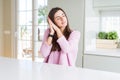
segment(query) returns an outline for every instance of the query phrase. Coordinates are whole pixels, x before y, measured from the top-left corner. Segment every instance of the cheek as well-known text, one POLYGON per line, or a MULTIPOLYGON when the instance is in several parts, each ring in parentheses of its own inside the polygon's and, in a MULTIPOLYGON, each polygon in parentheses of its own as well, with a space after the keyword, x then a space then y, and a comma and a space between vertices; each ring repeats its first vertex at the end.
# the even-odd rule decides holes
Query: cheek
POLYGON ((67 18, 66 17, 65 22, 67 22, 67 18))
POLYGON ((56 21, 57 22, 55 22, 57 26, 58 24, 58 27, 61 23, 61 21, 56 21))

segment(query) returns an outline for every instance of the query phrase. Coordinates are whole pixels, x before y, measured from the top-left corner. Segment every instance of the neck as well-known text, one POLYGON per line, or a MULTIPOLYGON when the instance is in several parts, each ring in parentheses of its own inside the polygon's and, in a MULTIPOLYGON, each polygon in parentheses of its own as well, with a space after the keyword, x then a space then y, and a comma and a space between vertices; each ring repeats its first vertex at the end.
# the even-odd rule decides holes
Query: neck
POLYGON ((60 28, 61 32, 63 33, 63 32, 65 28, 60 28))

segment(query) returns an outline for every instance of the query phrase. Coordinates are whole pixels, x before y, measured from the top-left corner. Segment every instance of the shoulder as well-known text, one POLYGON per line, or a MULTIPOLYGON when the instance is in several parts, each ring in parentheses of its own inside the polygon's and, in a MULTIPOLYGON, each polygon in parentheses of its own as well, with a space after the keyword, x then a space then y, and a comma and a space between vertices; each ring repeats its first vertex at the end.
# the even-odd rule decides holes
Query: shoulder
POLYGON ((45 34, 47 34, 51 31, 50 30, 48 27, 45 31, 45 34))
POLYGON ((71 34, 69 35, 74 36, 80 36, 80 31, 76 30, 72 30, 71 34))
POLYGON ((80 38, 80 31, 74 30, 73 29, 69 37, 69 41, 70 39, 74 39, 79 40, 80 38))
POLYGON ((72 33, 77 34, 80 34, 80 31, 76 30, 72 30, 71 34, 72 33))
POLYGON ((44 31, 47 32, 51 31, 50 30, 50 28, 48 28, 44 31))
POLYGON ((45 28, 44 35, 44 36, 48 36, 48 35, 50 31, 48 27, 46 30, 45 28))

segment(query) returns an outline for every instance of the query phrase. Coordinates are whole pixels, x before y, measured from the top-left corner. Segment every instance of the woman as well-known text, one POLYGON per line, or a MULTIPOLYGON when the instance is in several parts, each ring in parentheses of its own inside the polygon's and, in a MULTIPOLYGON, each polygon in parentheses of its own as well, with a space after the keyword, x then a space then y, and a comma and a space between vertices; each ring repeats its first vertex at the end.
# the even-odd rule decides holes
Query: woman
POLYGON ((54 64, 64 65, 71 66, 75 66, 76 56, 77 58, 78 46, 80 36, 80 32, 78 31, 71 30, 69 27, 68 19, 64 11, 62 11, 64 10, 58 7, 56 7, 51 9, 48 15, 48 21, 49 27, 45 32, 43 41, 41 47, 40 52, 45 59, 44 62, 54 64))

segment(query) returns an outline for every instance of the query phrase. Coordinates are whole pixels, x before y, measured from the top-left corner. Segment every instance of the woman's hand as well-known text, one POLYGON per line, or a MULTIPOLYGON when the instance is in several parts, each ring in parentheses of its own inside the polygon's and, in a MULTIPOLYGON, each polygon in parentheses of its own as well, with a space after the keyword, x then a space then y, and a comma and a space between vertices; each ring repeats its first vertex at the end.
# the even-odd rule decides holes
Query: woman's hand
POLYGON ((55 30, 53 28, 53 24, 49 17, 48 16, 48 21, 50 29, 50 34, 52 34, 52 36, 55 32, 55 30))
POLYGON ((62 36, 63 36, 63 35, 60 29, 51 21, 49 17, 48 16, 48 20, 50 27, 52 34, 54 30, 55 33, 55 30, 58 36, 58 38, 62 36))
POLYGON ((51 28, 53 28, 56 32, 60 30, 51 20, 48 16, 48 21, 51 28))

